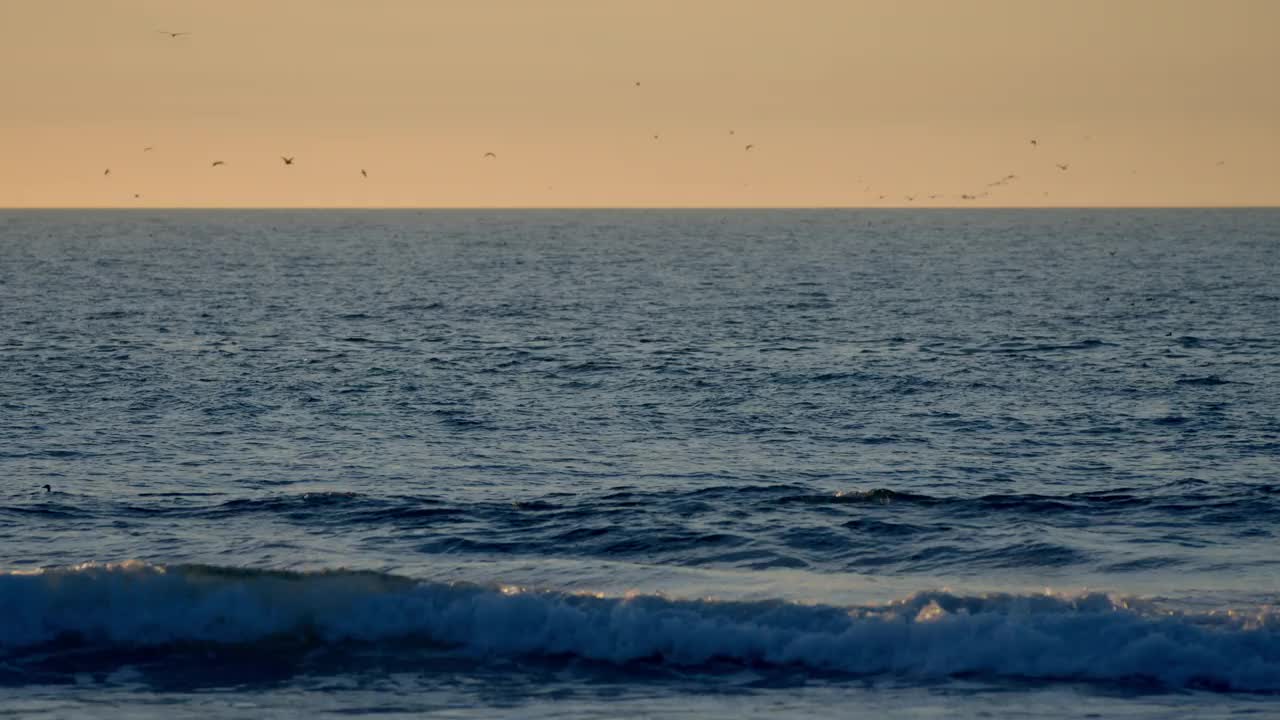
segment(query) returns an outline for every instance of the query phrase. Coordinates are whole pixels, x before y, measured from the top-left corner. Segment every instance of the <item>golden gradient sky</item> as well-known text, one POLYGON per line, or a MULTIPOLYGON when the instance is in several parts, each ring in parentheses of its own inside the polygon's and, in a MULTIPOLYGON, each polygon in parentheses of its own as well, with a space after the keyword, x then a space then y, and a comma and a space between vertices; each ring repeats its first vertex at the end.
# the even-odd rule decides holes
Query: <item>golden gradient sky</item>
POLYGON ((412 0, 0 0, 0 206, 493 206, 1276 205, 1280 201, 1280 0, 412 0), (1005 186, 985 187, 1009 173, 1020 176, 1005 186), (986 190, 991 194, 973 202, 958 197, 986 190), (156 30, 191 31, 173 40, 156 30))

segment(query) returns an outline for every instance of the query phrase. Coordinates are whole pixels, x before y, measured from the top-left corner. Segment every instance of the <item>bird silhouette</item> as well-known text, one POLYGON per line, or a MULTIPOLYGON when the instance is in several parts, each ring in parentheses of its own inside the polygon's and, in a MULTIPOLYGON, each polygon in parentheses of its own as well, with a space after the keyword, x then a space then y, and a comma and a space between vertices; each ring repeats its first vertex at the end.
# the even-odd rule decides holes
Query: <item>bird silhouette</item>
POLYGON ((216 160, 211 163, 211 167, 217 167, 226 164, 225 161, 220 160, 216 160))
POLYGON ((639 81, 634 81, 634 85, 635 87, 639 87, 641 86, 641 82, 639 81))
POLYGON ((136 199, 140 199, 142 197, 141 194, 138 193, 134 193, 133 197, 136 199))
POLYGON ((745 151, 750 151, 755 147, 754 144, 747 144, 745 147, 745 151))
POLYGON ((653 140, 659 140, 660 137, 659 134, 654 134, 652 137, 653 140))
POLYGON ((490 152, 486 152, 482 157, 487 159, 488 158, 492 158, 496 159, 497 157, 496 153, 490 152))
POLYGON ((1038 142, 1036 139, 1032 139, 1028 142, 1034 147, 1038 147, 1038 142))
POLYGON ((103 175, 106 176, 110 175, 111 171, 110 168, 108 168, 104 170, 103 175))
POLYGON ((366 178, 368 177, 368 173, 364 168, 360 170, 362 177, 366 178))
POLYGON ((149 152, 153 150, 153 146, 147 146, 143 148, 143 152, 149 152))
POLYGON ((292 165, 295 158, 292 156, 280 156, 282 161, 286 165, 292 165))
POLYGON ((46 484, 41 487, 45 490, 46 494, 47 493, 51 492, 52 489, 50 484, 46 484))
POLYGON ((158 33, 167 35, 171 38, 176 38, 192 34, 188 31, 175 32, 169 31, 157 30, 158 33))
POLYGON ((731 129, 728 132, 729 135, 736 135, 735 130, 731 129))
POLYGON ((1069 168, 1069 164, 1063 163, 1058 163, 1060 164, 1056 164, 1056 166, 1059 170, 1063 171, 1067 171, 1069 168))

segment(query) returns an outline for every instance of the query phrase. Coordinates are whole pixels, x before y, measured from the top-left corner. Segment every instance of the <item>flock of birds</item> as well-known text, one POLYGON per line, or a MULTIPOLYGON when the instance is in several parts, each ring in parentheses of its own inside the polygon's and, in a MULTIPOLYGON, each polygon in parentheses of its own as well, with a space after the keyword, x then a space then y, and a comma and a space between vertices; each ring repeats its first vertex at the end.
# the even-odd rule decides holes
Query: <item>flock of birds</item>
MULTIPOLYGON (((975 201, 989 197, 994 189, 1006 186, 1021 179, 1017 174, 1009 174, 986 184, 985 188, 977 192, 970 192, 953 195, 934 193, 923 196, 929 200, 937 200, 950 198, 965 201, 975 201)), ((190 36, 190 31, 179 31, 157 30, 157 32, 174 39, 190 36)), ((293 166, 296 156, 280 155, 280 159, 284 166, 293 166)), ((481 160, 495 160, 499 157, 495 152, 487 151, 481 156, 481 160)), ((1070 163, 1053 163, 1060 172, 1070 171, 1070 163)), ((210 163, 211 169, 227 165, 226 161, 218 159, 210 163)), ((903 195, 902 199, 910 203, 916 201, 919 195, 903 195)), ((1032 149, 1038 149, 1040 144, 1038 139, 1032 138, 1028 141, 1032 149)), ((744 152, 750 152, 756 149, 755 143, 748 143, 743 146, 744 152)), ((368 179, 370 173, 364 168, 359 168, 361 178, 368 179)), ((652 141, 660 141, 661 135, 656 133, 652 135, 652 141)), ((877 196, 881 200, 887 200, 891 197, 886 194, 881 194, 877 196)), ((111 176, 111 168, 106 168, 103 172, 103 176, 111 176)), ((154 146, 143 147, 144 152, 154 151, 154 146)), ((642 85, 641 81, 635 80, 634 87, 639 89, 642 85)), ((730 128, 727 133, 731 136, 736 135, 736 131, 730 128)), ((134 199, 142 198, 141 194, 135 192, 134 199)), ((1224 165, 1225 161, 1217 161, 1218 166, 1224 165)), ((871 187, 867 186, 864 190, 871 193, 871 187)))

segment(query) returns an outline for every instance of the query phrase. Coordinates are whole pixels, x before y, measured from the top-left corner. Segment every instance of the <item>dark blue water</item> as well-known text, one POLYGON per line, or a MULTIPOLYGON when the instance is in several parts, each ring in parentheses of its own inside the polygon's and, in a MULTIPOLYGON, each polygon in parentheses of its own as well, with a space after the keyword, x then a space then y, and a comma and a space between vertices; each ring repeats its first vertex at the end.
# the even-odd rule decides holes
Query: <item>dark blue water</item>
POLYGON ((1083 712, 1160 717, 1280 711, 1280 552, 1280 210, 1071 211, 986 211, 0 212, 0 636, 0 715, 260 716, 279 713, 743 717, 1028 714, 1072 718, 1083 712))

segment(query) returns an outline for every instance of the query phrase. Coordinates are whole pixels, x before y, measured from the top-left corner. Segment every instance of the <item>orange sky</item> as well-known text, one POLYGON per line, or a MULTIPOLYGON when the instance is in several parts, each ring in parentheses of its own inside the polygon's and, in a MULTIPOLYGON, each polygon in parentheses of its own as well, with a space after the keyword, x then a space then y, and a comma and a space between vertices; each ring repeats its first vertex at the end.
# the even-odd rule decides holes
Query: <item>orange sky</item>
POLYGON ((0 206, 807 206, 1280 205, 1280 3, 1269 0, 505 0, 0 0, 0 206), (1010 173, 1019 177, 1003 186, 986 187, 1010 173), (173 40, 156 30, 191 31, 173 40))

